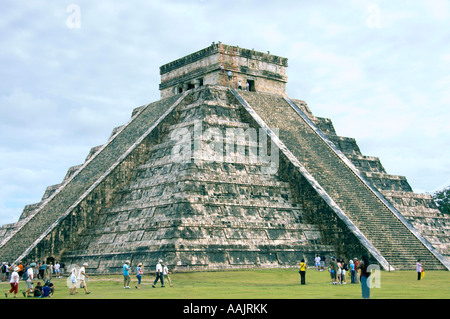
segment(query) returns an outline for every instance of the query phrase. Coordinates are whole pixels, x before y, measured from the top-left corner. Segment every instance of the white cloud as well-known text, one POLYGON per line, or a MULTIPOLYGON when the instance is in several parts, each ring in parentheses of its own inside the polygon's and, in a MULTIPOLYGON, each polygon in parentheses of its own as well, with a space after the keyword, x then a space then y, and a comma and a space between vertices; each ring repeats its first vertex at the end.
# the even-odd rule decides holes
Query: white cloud
POLYGON ((68 5, 76 2, 20 1, 6 1, 0 13, 0 138, 0 218, 16 221, 24 205, 39 201, 46 187, 60 182, 69 167, 83 162, 91 147, 105 143, 113 128, 127 122, 133 108, 159 99, 159 66, 207 46, 214 40, 283 56, 289 59, 287 93, 293 98, 305 99, 314 115, 331 118, 338 134, 355 138, 365 154, 379 157, 390 174, 406 175, 415 190, 430 191, 450 180, 448 164, 449 127, 446 122, 449 117, 450 58, 448 1, 412 1, 405 4, 375 0, 330 3, 325 6, 309 1, 247 1, 238 3, 222 1, 190 1, 138 2, 84 1, 76 1, 80 8, 81 20, 80 28, 69 29, 66 24, 68 5), (381 27, 369 27, 366 20, 377 11, 367 10, 377 5, 381 27))
POLYGON ((450 10, 450 5, 448 1, 446 0, 429 0, 425 2, 427 8, 433 19, 442 20, 446 20, 449 18, 450 10))

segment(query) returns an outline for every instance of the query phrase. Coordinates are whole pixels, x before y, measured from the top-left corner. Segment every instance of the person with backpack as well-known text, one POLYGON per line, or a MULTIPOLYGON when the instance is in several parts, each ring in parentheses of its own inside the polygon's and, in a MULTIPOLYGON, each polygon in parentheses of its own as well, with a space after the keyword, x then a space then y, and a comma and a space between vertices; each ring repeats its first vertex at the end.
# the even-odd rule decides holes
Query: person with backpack
POLYGON ((23 274, 22 278, 26 283, 26 290, 23 292, 22 293, 24 297, 28 297, 34 292, 33 289, 34 269, 36 266, 36 264, 35 263, 31 263, 26 269, 23 274))

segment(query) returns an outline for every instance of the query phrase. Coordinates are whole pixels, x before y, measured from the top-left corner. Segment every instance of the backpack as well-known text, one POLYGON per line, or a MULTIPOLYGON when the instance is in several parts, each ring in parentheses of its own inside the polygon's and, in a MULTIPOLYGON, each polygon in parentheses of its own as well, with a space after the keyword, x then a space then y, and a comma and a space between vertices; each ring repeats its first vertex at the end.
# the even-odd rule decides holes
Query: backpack
POLYGON ((22 276, 23 281, 24 280, 28 280, 29 278, 28 271, 29 267, 27 267, 24 272, 22 276))

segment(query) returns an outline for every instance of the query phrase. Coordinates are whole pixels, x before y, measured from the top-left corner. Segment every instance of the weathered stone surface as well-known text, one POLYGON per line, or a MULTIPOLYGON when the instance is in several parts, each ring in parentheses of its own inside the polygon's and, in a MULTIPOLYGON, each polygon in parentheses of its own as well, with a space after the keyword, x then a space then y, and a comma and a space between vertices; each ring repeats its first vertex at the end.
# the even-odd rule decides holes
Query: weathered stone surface
POLYGON ((161 93, 171 97, 133 109, 130 122, 113 130, 107 142, 90 150, 85 163, 70 168, 61 184, 48 187, 40 203, 26 206, 19 222, 0 227, 0 257, 4 260, 41 260, 50 257, 70 263, 89 262, 89 273, 119 273, 125 259, 152 267, 160 257, 176 270, 241 268, 250 267, 294 267, 302 257, 311 263, 315 254, 341 256, 349 259, 369 251, 374 262, 397 269, 412 269, 417 258, 424 260, 428 269, 448 269, 449 249, 449 218, 439 213, 429 195, 414 194, 405 177, 387 174, 378 158, 361 154, 355 139, 338 136, 330 119, 315 117, 304 101, 287 99, 285 92, 287 59, 240 48, 235 61, 242 79, 258 79, 257 92, 236 91, 227 87, 235 84, 221 81, 219 65, 223 61, 218 51, 234 47, 215 45, 161 67, 161 93), (195 82, 198 76, 212 75, 201 82, 195 82), (176 93, 181 86, 183 94, 176 93))
POLYGON ((223 85, 237 87, 240 80, 244 90, 247 82, 252 81, 251 90, 276 93, 285 95, 287 78, 286 74, 287 60, 288 59, 266 53, 256 51, 218 43, 179 59, 166 64, 160 67, 161 81, 160 87, 161 93, 161 98, 167 97, 204 85, 223 85), (228 70, 232 75, 228 78, 228 70), (220 69, 222 64, 223 70, 220 69))

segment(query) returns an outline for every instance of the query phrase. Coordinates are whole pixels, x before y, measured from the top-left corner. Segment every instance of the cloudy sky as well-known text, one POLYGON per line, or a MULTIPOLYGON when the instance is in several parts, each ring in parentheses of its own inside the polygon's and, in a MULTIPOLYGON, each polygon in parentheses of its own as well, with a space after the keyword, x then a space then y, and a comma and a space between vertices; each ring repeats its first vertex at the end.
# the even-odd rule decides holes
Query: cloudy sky
POLYGON ((0 225, 17 221, 25 205, 39 202, 47 186, 60 183, 69 167, 83 163, 91 147, 105 143, 114 127, 124 124, 129 120, 133 108, 159 99, 159 66, 208 46, 215 40, 289 58, 287 94, 291 97, 305 100, 314 114, 331 119, 339 135, 355 138, 363 154, 379 157, 388 173, 406 176, 416 193, 431 193, 450 185, 450 92, 450 4, 449 0, 397 1, 378 0, 340 1, 223 1, 219 0, 151 1, 3 0, 0 12, 0 225))

